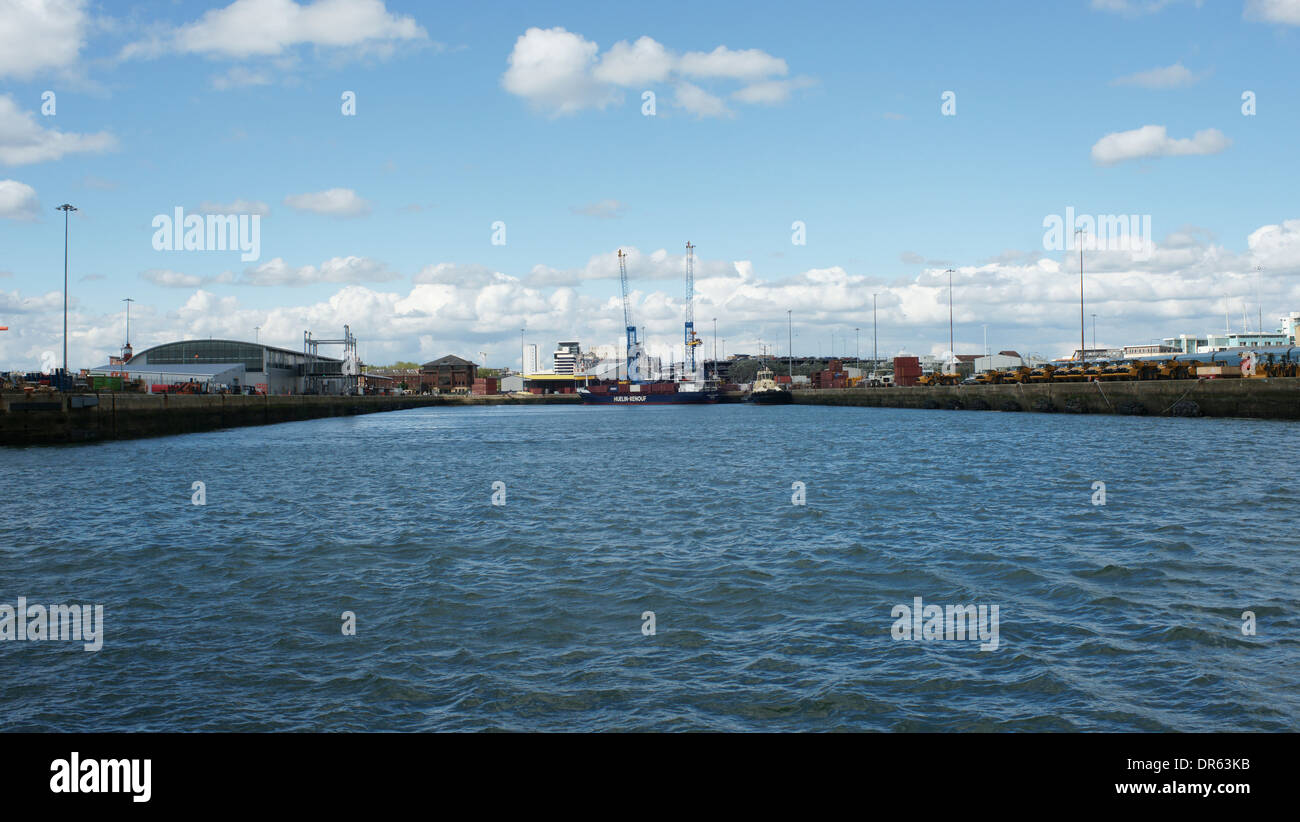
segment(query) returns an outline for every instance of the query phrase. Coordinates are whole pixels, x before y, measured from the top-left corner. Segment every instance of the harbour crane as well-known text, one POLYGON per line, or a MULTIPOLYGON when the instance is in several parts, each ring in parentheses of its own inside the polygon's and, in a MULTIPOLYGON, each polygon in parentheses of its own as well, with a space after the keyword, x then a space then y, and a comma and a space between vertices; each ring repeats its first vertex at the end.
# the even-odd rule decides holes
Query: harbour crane
POLYGON ((627 337, 626 367, 627 381, 632 382, 640 382, 639 364, 640 345, 637 338, 637 329, 632 323, 630 318, 628 277, 626 266, 626 254, 619 248, 618 254, 623 311, 627 337))
POLYGON ((688 241, 686 245, 686 300, 684 332, 685 357, 688 372, 693 380, 696 370, 696 362, 695 347, 702 344, 695 331, 693 298, 694 294, 693 261, 693 252, 694 246, 688 241))

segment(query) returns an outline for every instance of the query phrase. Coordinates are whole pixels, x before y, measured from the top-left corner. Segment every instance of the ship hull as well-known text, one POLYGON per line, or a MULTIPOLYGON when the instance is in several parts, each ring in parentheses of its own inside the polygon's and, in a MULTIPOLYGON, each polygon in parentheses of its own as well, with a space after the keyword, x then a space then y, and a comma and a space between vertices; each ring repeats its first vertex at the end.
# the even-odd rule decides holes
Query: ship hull
POLYGON ((715 391, 688 391, 666 390, 654 384, 639 387, 648 389, 641 391, 632 391, 625 385, 617 386, 614 391, 607 390, 613 386, 599 386, 590 390, 582 389, 578 392, 584 404, 593 405, 631 406, 638 405, 701 404, 710 404, 719 401, 715 391))
POLYGON ((792 396, 791 392, 784 390, 779 390, 775 391, 763 391, 750 393, 749 402, 756 404, 770 404, 775 405, 792 403, 792 396))

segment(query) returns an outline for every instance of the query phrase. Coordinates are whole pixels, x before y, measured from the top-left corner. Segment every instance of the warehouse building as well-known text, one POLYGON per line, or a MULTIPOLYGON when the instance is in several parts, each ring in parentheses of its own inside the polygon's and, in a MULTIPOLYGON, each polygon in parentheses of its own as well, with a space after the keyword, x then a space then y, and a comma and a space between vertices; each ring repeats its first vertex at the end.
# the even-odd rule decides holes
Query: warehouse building
POLYGON ((260 344, 239 341, 206 339, 173 342, 152 347, 135 354, 124 362, 113 362, 88 371, 88 376, 121 376, 128 380, 141 379, 146 386, 161 385, 165 386, 196 382, 211 390, 248 390, 271 394, 302 394, 310 390, 321 393, 344 393, 349 381, 344 375, 342 360, 260 344))

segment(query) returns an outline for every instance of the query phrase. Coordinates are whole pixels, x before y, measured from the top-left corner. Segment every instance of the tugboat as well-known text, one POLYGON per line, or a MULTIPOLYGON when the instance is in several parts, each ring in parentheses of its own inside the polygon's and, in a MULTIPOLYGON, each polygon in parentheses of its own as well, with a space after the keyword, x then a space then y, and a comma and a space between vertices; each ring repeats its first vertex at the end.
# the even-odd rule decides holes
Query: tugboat
POLYGON ((792 393, 774 381, 772 371, 766 367, 758 371, 749 398, 749 402, 760 404, 788 404, 792 402, 792 393))

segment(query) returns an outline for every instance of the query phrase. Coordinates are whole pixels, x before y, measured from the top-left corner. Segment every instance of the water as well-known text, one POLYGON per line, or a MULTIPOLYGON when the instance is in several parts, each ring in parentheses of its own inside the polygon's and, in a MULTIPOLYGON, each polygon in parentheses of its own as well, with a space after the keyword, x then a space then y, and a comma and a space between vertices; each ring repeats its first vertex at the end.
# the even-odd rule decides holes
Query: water
POLYGON ((1297 426, 1289 423, 812 407, 504 407, 418 410, 85 446, 0 450, 0 603, 100 603, 106 625, 103 649, 90 654, 73 642, 0 642, 0 730, 884 730, 1300 730, 1300 642, 1296 614, 1297 426), (891 609, 917 596, 928 603, 999 605, 999 648, 987 652, 971 641, 895 641, 891 609), (805 482, 807 505, 791 505, 793 482, 805 482), (1242 635, 1245 610, 1256 613, 1258 635, 1242 635), (206 483, 206 506, 191 504, 194 481, 206 483), (1106 482, 1106 506, 1091 504, 1096 480, 1106 482), (357 617, 356 636, 341 633, 344 610, 357 617), (506 505, 490 504, 496 481, 505 482, 506 505), (642 634, 644 611, 654 611, 656 634, 642 634))

